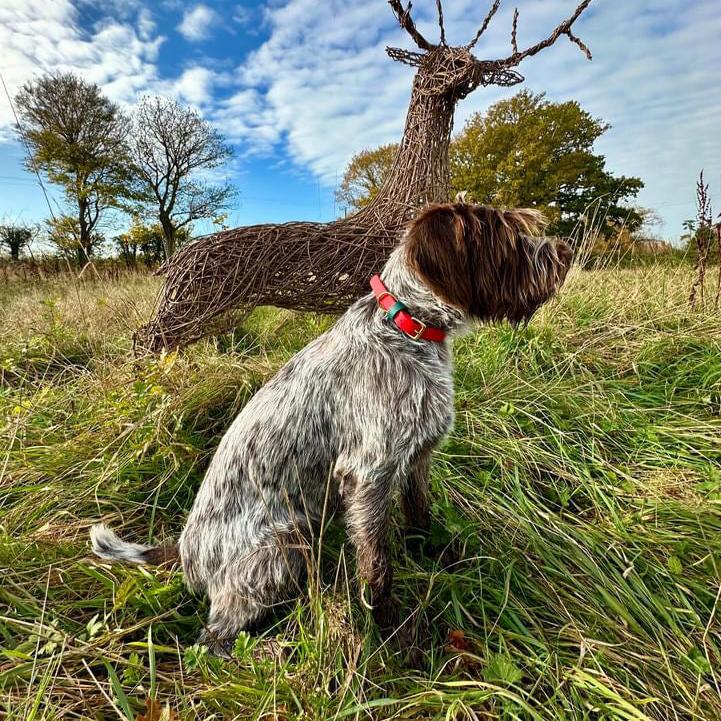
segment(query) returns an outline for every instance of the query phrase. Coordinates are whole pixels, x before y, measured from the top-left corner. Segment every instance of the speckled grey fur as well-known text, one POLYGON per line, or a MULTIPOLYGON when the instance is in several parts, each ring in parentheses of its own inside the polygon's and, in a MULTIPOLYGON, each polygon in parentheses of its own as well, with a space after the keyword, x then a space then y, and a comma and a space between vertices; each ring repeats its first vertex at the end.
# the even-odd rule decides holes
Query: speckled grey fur
MULTIPOLYGON (((411 340, 386 320, 371 294, 356 302, 334 326, 295 356, 245 407, 225 435, 211 463, 180 540, 180 553, 189 585, 207 591, 212 602, 208 628, 222 636, 232 635, 259 617, 266 606, 294 593, 305 565, 302 550, 280 541, 295 533, 303 537, 308 526, 317 526, 324 510, 328 481, 331 509, 343 498, 350 538, 361 547, 373 542, 367 538, 385 533, 393 490, 399 488, 415 458, 437 444, 452 424, 453 392, 450 345, 411 340)), ((406 268, 400 251, 395 252, 383 271, 383 281, 425 322, 455 329, 461 326, 461 312, 439 302, 406 268)))

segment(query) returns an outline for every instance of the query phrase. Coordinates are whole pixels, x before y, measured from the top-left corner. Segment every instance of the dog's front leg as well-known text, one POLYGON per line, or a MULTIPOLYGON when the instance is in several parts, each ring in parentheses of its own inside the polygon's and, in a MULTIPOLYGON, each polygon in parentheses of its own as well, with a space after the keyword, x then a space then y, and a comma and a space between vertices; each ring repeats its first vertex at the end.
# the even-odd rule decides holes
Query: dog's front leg
POLYGON ((419 531, 425 534, 430 530, 431 521, 429 493, 430 481, 431 451, 425 450, 420 452, 418 456, 413 463, 402 490, 401 500, 404 517, 407 529, 411 531, 419 531))
POLYGON ((458 553, 449 539, 433 541, 431 537, 430 488, 430 471, 432 455, 432 450, 425 450, 420 452, 412 464, 402 491, 401 499, 403 512, 408 535, 406 539, 406 548, 412 555, 419 557, 422 553, 429 558, 436 559, 444 565, 450 564, 458 560, 458 553))
POLYGON ((397 627, 398 619, 397 603, 391 594, 393 577, 389 556, 388 536, 390 521, 390 507, 394 473, 387 471, 373 471, 366 474, 354 474, 352 489, 348 489, 346 504, 346 519, 349 536, 355 548, 357 571, 365 604, 372 607, 374 618, 381 629, 387 631, 397 627))
POLYGON ((430 503, 429 495, 430 479, 431 450, 422 450, 412 463, 401 493, 401 503, 407 535, 405 541, 406 549, 412 556, 420 557, 428 542, 428 538, 431 526, 430 503))

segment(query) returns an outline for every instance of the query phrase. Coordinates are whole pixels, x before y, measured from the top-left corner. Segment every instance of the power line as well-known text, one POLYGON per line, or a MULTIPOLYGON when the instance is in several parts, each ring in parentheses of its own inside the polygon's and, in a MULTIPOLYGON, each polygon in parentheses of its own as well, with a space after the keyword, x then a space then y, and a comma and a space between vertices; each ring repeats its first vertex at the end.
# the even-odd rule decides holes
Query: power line
POLYGON ((8 184, 27 183, 31 183, 35 185, 36 181, 33 177, 11 176, 4 176, 0 175, 0 183, 8 184))
POLYGON ((20 123, 13 101, 6 84, 2 73, 0 70, 0 78, 17 126, 18 132, 25 147, 27 154, 28 160, 31 165, 39 183, 49 209, 52 219, 56 220, 49 198, 40 174, 36 165, 33 159, 29 144, 20 123))

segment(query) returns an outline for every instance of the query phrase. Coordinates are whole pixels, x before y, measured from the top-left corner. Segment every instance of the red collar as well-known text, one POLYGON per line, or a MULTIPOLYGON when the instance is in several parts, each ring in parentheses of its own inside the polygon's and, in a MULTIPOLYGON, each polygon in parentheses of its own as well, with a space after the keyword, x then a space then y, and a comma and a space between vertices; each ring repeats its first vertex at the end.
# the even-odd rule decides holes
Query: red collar
POLYGON ((414 317, 407 311, 406 306, 387 290, 379 275, 374 275, 369 282, 380 307, 386 311, 386 316, 403 332, 414 340, 425 340, 441 343, 446 337, 446 333, 443 329, 429 326, 414 317))

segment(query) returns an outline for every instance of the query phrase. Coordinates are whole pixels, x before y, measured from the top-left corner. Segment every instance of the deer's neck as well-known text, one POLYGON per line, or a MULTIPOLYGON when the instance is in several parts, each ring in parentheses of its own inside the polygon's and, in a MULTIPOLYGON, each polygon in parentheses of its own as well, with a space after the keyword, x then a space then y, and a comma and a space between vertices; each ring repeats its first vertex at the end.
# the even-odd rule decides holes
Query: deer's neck
POLYGON ((435 202, 447 202, 449 194, 449 171, 448 152, 456 101, 451 97, 427 93, 423 74, 420 70, 415 77, 403 135, 390 172, 374 200, 362 212, 370 213, 394 224, 401 224, 412 218, 418 207, 435 202))

